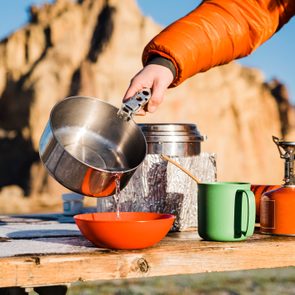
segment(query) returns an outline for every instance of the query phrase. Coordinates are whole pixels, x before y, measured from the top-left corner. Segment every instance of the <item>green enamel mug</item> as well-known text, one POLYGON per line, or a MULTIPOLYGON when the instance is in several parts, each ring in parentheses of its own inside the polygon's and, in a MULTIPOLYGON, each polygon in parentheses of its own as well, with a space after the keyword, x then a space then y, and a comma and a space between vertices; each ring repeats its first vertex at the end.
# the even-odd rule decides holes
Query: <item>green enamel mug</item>
POLYGON ((250 183, 228 182, 213 182, 209 183, 202 183, 198 184, 198 233, 202 239, 212 241, 239 241, 244 240, 249 236, 253 235, 255 226, 255 198, 253 193, 250 189, 250 183))

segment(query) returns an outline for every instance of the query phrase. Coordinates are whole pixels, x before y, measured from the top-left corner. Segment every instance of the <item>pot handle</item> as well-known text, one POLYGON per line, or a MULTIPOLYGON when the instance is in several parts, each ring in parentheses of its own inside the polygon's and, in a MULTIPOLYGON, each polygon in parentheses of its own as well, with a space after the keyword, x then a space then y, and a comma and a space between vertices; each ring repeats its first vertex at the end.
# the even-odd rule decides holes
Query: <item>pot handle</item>
POLYGON ((142 90, 138 92, 133 96, 129 99, 123 103, 117 114, 120 117, 127 121, 129 121, 135 113, 146 105, 151 97, 151 89, 147 88, 143 88, 142 90))

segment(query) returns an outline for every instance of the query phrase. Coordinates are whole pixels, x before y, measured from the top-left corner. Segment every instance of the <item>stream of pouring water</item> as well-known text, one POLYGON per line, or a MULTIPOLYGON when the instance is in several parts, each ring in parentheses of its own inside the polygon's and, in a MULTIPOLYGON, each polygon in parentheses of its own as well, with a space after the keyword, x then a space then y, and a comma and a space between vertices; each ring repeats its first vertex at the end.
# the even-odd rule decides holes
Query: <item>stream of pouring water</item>
MULTIPOLYGON (((116 212, 116 219, 120 219, 120 205, 121 201, 120 190, 120 175, 116 175, 115 180, 115 193, 116 194, 112 195, 114 205, 116 212)), ((104 198, 98 198, 97 203, 97 212, 101 212, 105 211, 105 210, 107 206, 106 206, 104 198)))
POLYGON ((113 194, 113 199, 115 204, 116 212, 116 218, 119 219, 120 219, 120 177, 117 176, 115 180, 116 187, 116 191, 114 195, 113 194))

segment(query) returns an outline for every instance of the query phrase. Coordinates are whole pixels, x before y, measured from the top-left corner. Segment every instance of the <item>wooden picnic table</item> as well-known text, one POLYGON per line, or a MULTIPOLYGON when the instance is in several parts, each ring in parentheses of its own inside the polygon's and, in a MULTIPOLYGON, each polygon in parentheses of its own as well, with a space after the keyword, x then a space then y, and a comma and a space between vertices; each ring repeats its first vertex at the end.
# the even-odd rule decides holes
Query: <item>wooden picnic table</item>
POLYGON ((13 286, 28 287, 69 284, 80 281, 90 281, 148 277, 211 272, 228 271, 295 266, 295 239, 291 237, 272 236, 256 233, 246 241, 240 242, 213 242, 203 241, 195 230, 184 232, 171 232, 159 243, 152 247, 141 250, 111 250, 103 248, 97 248, 84 238, 80 233, 74 222, 72 217, 66 217, 61 214, 42 214, 44 215, 0 216, 0 287, 9 287, 13 286))

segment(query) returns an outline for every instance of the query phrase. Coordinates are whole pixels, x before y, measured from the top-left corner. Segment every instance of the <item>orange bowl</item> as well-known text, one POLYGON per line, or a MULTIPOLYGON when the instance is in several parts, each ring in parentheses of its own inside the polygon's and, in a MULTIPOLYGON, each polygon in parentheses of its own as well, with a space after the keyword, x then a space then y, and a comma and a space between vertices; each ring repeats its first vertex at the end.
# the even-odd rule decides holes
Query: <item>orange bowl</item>
POLYGON ((175 216, 171 214, 166 214, 146 212, 120 212, 120 216, 118 219, 116 212, 105 212, 103 213, 91 213, 75 215, 74 218, 77 225, 83 236, 97 246, 112 249, 140 249, 152 246, 164 238, 171 228, 175 219, 175 216))

